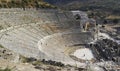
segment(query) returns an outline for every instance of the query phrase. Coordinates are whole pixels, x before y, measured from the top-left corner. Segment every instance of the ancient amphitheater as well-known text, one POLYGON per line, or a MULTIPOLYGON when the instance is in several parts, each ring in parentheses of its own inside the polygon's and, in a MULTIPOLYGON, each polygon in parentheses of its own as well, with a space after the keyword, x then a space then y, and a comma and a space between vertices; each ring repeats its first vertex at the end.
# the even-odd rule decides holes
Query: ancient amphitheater
MULTIPOLYGON (((73 65, 82 66, 84 65, 84 61, 82 64, 83 59, 84 60, 92 60, 95 58, 90 55, 89 54, 87 58, 83 58, 86 54, 87 56, 86 52, 83 51, 83 57, 82 55, 80 59, 82 60, 81 62, 75 59, 74 56, 75 53, 73 53, 75 50, 83 48, 85 44, 90 42, 94 39, 94 35, 93 33, 88 31, 88 32, 83 31, 82 25, 87 22, 91 22, 94 23, 96 22, 90 19, 89 19, 85 13, 80 11, 68 11, 50 10, 46 10, 42 9, 38 10, 34 9, 27 9, 24 11, 23 9, 19 9, 15 8, 17 9, 0 9, 0 26, 2 26, 2 28, 0 31, 0 45, 4 46, 4 47, 9 49, 15 52, 25 56, 28 57, 34 57, 38 59, 55 60, 53 61, 61 62, 67 64, 73 65), (77 14, 78 14, 82 17, 81 18, 80 20, 76 20, 74 16, 77 14), (89 58, 89 56, 90 56, 92 57, 89 58)), ((91 53, 89 50, 90 49, 85 50, 88 51, 91 53)))

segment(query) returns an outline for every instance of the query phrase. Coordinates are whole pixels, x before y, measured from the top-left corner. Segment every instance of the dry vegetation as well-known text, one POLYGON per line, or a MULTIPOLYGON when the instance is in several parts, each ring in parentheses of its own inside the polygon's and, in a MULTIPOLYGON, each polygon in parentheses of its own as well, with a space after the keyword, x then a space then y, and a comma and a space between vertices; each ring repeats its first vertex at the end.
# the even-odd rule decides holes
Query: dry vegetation
POLYGON ((0 8, 56 8, 56 7, 48 3, 43 1, 44 0, 0 0, 0 8))

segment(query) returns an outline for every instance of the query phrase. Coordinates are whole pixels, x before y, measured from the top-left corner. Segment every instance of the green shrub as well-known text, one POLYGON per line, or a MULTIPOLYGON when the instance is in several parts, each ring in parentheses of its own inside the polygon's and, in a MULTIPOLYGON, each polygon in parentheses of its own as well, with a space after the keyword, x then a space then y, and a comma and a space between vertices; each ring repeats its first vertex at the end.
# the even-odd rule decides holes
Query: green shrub
POLYGON ((20 56, 20 58, 21 62, 26 63, 31 63, 35 61, 36 61, 36 59, 31 57, 29 58, 23 57, 25 56, 20 56))
POLYGON ((5 48, 1 45, 0 43, 0 48, 5 48))
POLYGON ((0 25, 0 30, 4 29, 2 28, 4 27, 0 25))

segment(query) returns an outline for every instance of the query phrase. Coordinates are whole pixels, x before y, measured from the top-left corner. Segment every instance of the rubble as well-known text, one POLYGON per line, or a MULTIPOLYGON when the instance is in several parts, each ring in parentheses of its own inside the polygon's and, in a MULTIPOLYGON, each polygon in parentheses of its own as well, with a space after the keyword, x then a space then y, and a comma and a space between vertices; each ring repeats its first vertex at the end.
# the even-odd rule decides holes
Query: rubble
POLYGON ((119 63, 120 51, 120 45, 116 42, 112 41, 114 40, 106 39, 101 40, 98 41, 94 44, 89 44, 89 46, 91 49, 93 53, 96 58, 97 61, 103 61, 101 60, 108 61, 112 61, 118 63, 119 63))

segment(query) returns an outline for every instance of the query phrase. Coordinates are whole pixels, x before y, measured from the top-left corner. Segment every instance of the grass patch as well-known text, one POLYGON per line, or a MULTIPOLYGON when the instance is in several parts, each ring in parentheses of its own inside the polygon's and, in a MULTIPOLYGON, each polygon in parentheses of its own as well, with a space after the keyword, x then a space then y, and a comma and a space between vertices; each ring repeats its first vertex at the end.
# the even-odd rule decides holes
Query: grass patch
POLYGON ((41 61, 37 60, 38 61, 34 61, 32 64, 32 65, 37 66, 39 66, 43 64, 41 61))
POLYGON ((13 70, 7 67, 5 69, 1 69, 0 67, 0 71, 11 71, 13 70))

